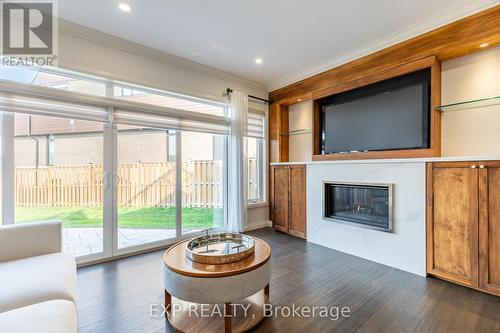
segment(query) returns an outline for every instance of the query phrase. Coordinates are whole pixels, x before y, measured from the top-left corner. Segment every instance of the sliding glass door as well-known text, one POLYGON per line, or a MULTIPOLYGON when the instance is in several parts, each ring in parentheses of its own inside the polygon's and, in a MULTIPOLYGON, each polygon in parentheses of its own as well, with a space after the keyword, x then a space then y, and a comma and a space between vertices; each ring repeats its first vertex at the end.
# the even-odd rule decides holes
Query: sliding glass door
POLYGON ((167 240, 176 239, 177 212, 176 203, 176 177, 177 173, 176 144, 176 132, 164 129, 155 129, 144 126, 133 126, 119 125, 117 139, 117 187, 116 191, 117 199, 117 250, 140 246, 150 243, 157 243, 167 240))
POLYGON ((5 201, 12 200, 14 208, 13 222, 17 224, 30 222, 57 221, 62 222, 64 251, 71 253, 84 262, 166 244, 207 229, 220 228, 225 225, 226 187, 226 135, 155 128, 144 125, 108 124, 102 122, 59 116, 45 116, 27 113, 10 113, 13 117, 13 136, 9 137, 7 132, 2 132, 2 140, 13 141, 13 157, 14 192, 5 201))
POLYGON ((196 234, 207 228, 222 228, 226 220, 226 160, 228 124, 225 107, 219 103, 148 89, 138 90, 99 78, 81 77, 73 73, 48 73, 34 70, 0 67, 0 90, 1 133, 0 138, 2 161, 0 168, 1 224, 39 223, 45 221, 60 221, 63 226, 63 250, 75 255, 79 263, 83 263, 162 246, 196 234))
POLYGON ((187 234, 203 230, 223 227, 225 219, 225 169, 226 143, 225 136, 207 133, 191 132, 184 131, 181 136, 182 202, 182 234, 187 234))
POLYGON ((63 222, 63 231, 64 251, 71 253, 77 257, 103 254, 103 200, 104 190, 103 177, 104 173, 103 160, 103 123, 69 118, 44 116, 20 113, 15 113, 14 118, 14 223, 53 221, 63 222))

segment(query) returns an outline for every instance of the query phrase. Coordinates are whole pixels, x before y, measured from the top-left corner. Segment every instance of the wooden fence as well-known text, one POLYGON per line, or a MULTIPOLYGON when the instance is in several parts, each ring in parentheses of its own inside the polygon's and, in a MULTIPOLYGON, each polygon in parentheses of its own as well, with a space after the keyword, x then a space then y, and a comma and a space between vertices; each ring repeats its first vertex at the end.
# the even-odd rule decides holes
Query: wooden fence
MULTIPOLYGON (((90 165, 83 166, 24 168, 15 168, 15 207, 95 207, 102 206, 104 184, 102 166, 90 165)), ((119 165, 117 172, 117 197, 119 207, 175 207, 175 163, 138 163, 129 165, 119 165)), ((182 162, 182 207, 198 207, 217 208, 223 206, 223 166, 222 161, 213 161, 198 161, 182 162)), ((256 181, 252 175, 249 180, 249 197, 256 194, 256 181)), ((255 159, 250 159, 249 164, 249 170, 255 170, 255 159)), ((256 174, 250 171, 250 175, 256 174)))

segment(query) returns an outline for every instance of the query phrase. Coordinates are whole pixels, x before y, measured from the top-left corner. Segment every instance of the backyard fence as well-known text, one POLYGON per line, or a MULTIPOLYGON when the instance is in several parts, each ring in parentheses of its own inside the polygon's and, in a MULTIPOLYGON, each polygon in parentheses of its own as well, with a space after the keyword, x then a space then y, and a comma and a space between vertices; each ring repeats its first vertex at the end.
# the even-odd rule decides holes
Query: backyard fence
MULTIPOLYGON (((89 165, 85 166, 53 166, 34 168, 15 168, 15 207, 95 207, 102 206, 103 198, 104 181, 102 165, 89 165)), ((119 207, 175 207, 175 163, 137 163, 117 166, 117 178, 107 177, 108 181, 117 183, 117 198, 119 207)), ((223 166, 222 161, 190 161, 181 163, 182 185, 182 207, 197 207, 218 208, 223 206, 223 166)), ((256 159, 248 159, 249 178, 248 182, 249 198, 257 196, 256 159)))
MULTIPOLYGON (((103 167, 95 165, 85 166, 53 166, 34 168, 15 168, 15 207, 89 207, 102 206, 104 185, 103 167)), ((175 163, 138 163, 127 165, 118 165, 116 179, 107 178, 109 182, 115 181, 117 187, 118 207, 175 207, 175 163)), ((222 161, 193 161, 181 163, 182 185, 182 207, 198 207, 217 208, 223 206, 223 186, 224 178, 222 161)), ((249 180, 249 196, 255 195, 257 181, 251 176, 249 180)), ((249 170, 255 170, 256 164, 255 159, 249 159, 249 170)), ((254 175, 255 171, 248 174, 254 175)))

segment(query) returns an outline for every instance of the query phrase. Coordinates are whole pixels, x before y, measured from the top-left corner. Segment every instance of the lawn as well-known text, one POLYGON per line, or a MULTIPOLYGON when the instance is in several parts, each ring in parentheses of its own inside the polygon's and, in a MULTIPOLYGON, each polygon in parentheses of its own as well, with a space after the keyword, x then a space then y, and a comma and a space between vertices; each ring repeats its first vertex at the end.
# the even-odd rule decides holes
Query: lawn
MULTIPOLYGON (((53 220, 62 221, 65 227, 69 228, 74 227, 98 227, 102 226, 102 208, 75 207, 71 208, 54 207, 40 208, 29 208, 19 207, 15 209, 15 222, 18 223, 34 221, 46 221, 53 220)), ((175 229, 175 222, 176 212, 175 208, 118 208, 118 219, 120 228, 160 228, 175 229)), ((200 228, 208 228, 220 223, 222 220, 223 209, 195 208, 182 208, 182 222, 183 228, 189 229, 200 228)))

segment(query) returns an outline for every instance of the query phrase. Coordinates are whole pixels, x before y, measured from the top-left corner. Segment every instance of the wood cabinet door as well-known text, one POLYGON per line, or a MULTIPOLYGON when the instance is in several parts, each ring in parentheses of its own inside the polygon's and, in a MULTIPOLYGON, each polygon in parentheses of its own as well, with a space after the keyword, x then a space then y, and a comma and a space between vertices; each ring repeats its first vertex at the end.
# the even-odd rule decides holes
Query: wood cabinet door
POLYGON ((306 169, 304 165, 290 166, 290 215, 289 224, 289 234, 306 239, 306 169))
POLYGON ((479 172, 479 284, 481 288, 491 293, 500 294, 500 162, 496 161, 491 162, 489 161, 485 163, 479 163, 480 167, 479 172))
POLYGON ((276 230, 284 232, 288 232, 289 208, 289 168, 286 166, 277 166, 273 168, 273 226, 276 230))
POLYGON ((461 284, 474 287, 478 287, 478 172, 477 163, 465 162, 454 162, 450 163, 429 163, 427 168, 427 273, 461 284))

